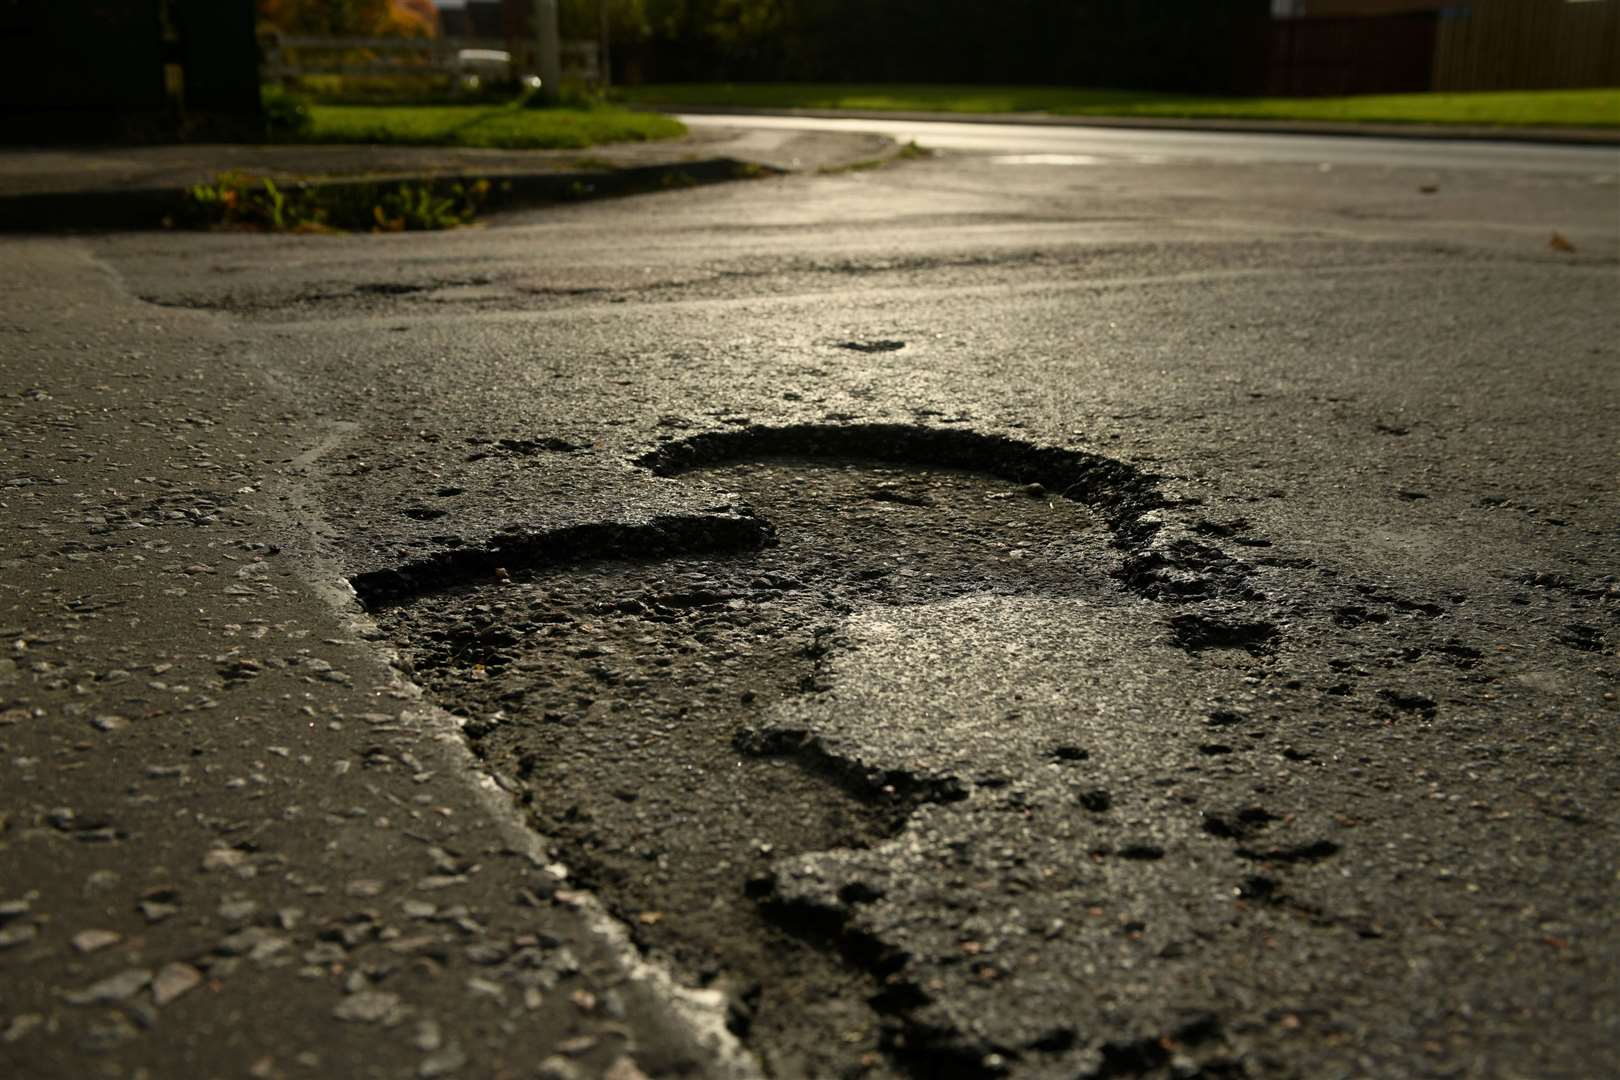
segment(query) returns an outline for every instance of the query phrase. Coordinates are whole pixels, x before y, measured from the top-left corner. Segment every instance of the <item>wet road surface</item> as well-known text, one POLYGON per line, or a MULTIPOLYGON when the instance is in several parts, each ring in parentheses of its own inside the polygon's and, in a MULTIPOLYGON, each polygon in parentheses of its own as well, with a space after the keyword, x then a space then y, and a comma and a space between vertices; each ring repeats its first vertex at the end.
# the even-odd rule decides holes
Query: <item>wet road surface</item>
MULTIPOLYGON (((423 703, 352 747, 354 767, 388 793, 389 743, 436 716, 570 886, 482 899, 500 926, 573 913, 588 892, 649 962, 720 1009, 749 1069, 777 1076, 1588 1076, 1615 1071, 1620 938, 1613 929, 1620 615, 1612 406, 1620 380, 1615 177, 1590 156, 1542 158, 1418 145, 1408 160, 1326 159, 1310 144, 1141 163, 1082 134, 835 175, 796 177, 515 214, 473 231, 393 237, 136 236, 13 247, 13 265, 81 266, 37 306, 107 312, 104 368, 14 399, 10 437, 34 448, 19 488, 47 528, 86 511, 116 531, 180 517, 266 547, 286 597, 338 585, 352 648, 423 703), (73 505, 48 480, 146 435, 48 460, 50 442, 136 375, 165 368, 188 392, 140 414, 180 465, 153 507, 84 483, 73 505), (1095 165, 995 159, 1047 152, 1097 155, 1095 165)), ((380 864, 349 894, 370 920, 293 943, 353 949, 359 983, 330 949, 302 977, 362 1014, 472 1000, 479 1022, 443 1006, 470 1074, 515 1056, 536 1010, 559 1041, 574 1023, 638 1025, 642 1007, 603 1017, 595 966, 560 964, 550 940, 468 952, 486 974, 387 960, 391 911, 366 900, 416 882, 380 864)), ((284 745, 309 719, 251 691, 238 661, 340 636, 273 619, 237 654, 264 595, 246 577, 230 614, 195 629, 219 677, 284 745)), ((468 879, 501 859, 466 836, 439 840, 437 878, 468 879)), ((73 701, 73 677, 47 667, 27 692, 54 711, 73 701)), ((40 536, 16 565, 52 568, 80 551, 40 536)), ((323 1016, 315 1040, 357 1046, 354 1023, 323 1016)), ((130 1022, 126 1045, 161 1049, 178 1036, 130 1022)), ((721 1066, 642 1051, 649 1072, 721 1066)), ((586 1072, 617 1061, 596 1025, 586 1072)), ((60 630, 31 648, 71 667, 60 630)), ((438 918, 438 900, 413 895, 412 920, 438 918)))
MULTIPOLYGON (((981 121, 929 121, 905 119, 750 115, 742 122, 766 130, 871 132, 949 152, 1013 156, 1046 155, 1049 163, 1081 165, 1112 161, 1152 165, 1166 162, 1287 163, 1301 162, 1431 169, 1474 169, 1569 173, 1614 173, 1620 169, 1620 148, 1612 146, 1566 146, 1482 140, 1432 140, 1378 137, 1132 129, 1074 124, 1000 123, 981 121)), ((677 118, 694 128, 730 127, 740 122, 737 116, 681 113, 677 118)))

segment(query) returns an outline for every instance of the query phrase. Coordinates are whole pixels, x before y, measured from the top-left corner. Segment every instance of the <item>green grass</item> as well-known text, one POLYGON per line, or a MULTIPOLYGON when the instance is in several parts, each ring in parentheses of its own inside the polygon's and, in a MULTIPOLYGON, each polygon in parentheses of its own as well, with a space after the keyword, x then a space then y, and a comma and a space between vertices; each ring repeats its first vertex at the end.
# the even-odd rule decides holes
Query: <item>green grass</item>
MULTIPOLYGON (((973 86, 905 84, 669 84, 614 88, 614 97, 628 102, 673 105, 706 105, 772 108, 832 108, 877 110, 917 110, 982 113, 1050 110, 1094 92, 1053 87, 973 86)), ((1141 97, 1124 93, 1121 97, 1141 97)))
POLYGON ((515 104, 429 106, 310 105, 311 127, 296 139, 300 142, 436 145, 515 149, 582 148, 604 143, 661 139, 684 135, 686 128, 672 117, 615 107, 529 109, 515 104))
POLYGON ((1055 110, 1066 114, 1322 121, 1513 126, 1620 127, 1620 89, 1593 90, 1411 94, 1358 96, 1329 98, 1182 99, 1135 102, 1113 107, 1092 103, 1068 105, 1055 110))
POLYGON ((750 106, 764 108, 832 108, 888 111, 909 110, 978 113, 1041 111, 1071 115, 1453 124, 1528 126, 1620 127, 1620 88, 1580 90, 1382 95, 1329 98, 1216 98, 1164 93, 1043 87, 919 85, 785 84, 667 84, 616 89, 619 101, 673 105, 750 106))

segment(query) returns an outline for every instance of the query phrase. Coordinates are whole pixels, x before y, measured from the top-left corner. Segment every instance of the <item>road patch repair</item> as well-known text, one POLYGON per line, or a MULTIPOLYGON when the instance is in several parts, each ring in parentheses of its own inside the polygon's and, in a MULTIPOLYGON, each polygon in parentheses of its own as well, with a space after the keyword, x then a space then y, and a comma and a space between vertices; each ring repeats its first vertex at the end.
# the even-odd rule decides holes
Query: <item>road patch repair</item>
POLYGON ((1449 604, 1403 598, 1318 567, 1264 557, 1269 540, 1163 497, 1156 478, 1125 462, 956 429, 874 424, 750 428, 674 441, 637 459, 641 468, 715 491, 717 504, 699 515, 497 538, 352 580, 411 675, 457 718, 471 748, 572 872, 679 981, 725 993, 732 1030, 774 1075, 1016 1076, 1262 1075, 1276 1037, 1333 1041, 1338 1020, 1318 1004, 1320 973, 1286 958, 1347 945, 1387 979, 1411 978, 1409 948, 1427 917, 1408 870, 1420 853, 1491 844, 1491 809, 1433 824, 1357 818, 1358 792, 1410 773, 1407 744, 1441 712, 1486 696, 1497 677, 1483 651, 1457 636, 1449 604), (1367 752, 1353 763, 1327 760, 1312 746, 1327 728, 1362 728, 1367 752))

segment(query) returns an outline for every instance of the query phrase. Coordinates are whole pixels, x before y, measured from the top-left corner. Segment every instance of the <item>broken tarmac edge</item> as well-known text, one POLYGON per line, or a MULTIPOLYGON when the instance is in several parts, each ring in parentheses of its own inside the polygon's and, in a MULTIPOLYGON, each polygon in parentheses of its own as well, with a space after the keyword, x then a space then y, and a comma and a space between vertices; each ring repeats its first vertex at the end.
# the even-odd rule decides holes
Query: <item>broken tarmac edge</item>
MULTIPOLYGON (((370 643, 376 660, 384 665, 391 688, 412 703, 404 712, 435 747, 440 764, 451 768, 503 845, 556 882, 552 900, 573 912, 589 946, 614 974, 628 1014, 636 1017, 640 1030, 673 1051, 677 1060, 710 1080, 763 1080, 760 1063, 731 1030, 732 1000, 721 990, 684 986, 669 970, 647 957, 634 941, 627 925, 611 914, 593 891, 569 888, 570 868, 553 860, 546 836, 528 821, 510 782, 479 761, 462 730, 463 721, 435 703, 405 670, 354 585, 355 575, 313 543, 304 552, 307 563, 301 577, 306 590, 348 634, 370 643)), ((334 453, 358 429, 338 423, 317 443, 292 460, 300 474, 334 453)), ((307 522, 326 520, 322 509, 296 477, 283 477, 280 486, 292 516, 307 522)), ((294 525, 292 533, 308 535, 308 526, 294 525)))
POLYGON ((416 706, 406 711, 438 745, 441 761, 456 768, 505 845, 556 880, 559 892, 553 897, 574 911, 594 947, 623 981, 618 987, 628 1011, 667 1044, 675 1044, 683 1058, 713 1080, 761 1080, 763 1073, 755 1057, 744 1047, 730 1028, 731 1000, 720 990, 691 988, 677 981, 669 970, 649 960, 635 944, 626 925, 611 914, 593 892, 581 890, 562 891, 569 879, 569 868, 550 860, 545 837, 527 822, 510 789, 474 755, 455 716, 429 701, 425 692, 399 669, 394 650, 383 645, 381 630, 361 606, 360 599, 346 577, 327 578, 333 564, 317 557, 322 577, 306 577, 306 586, 332 609, 334 616, 351 632, 377 646, 391 669, 393 681, 416 699, 416 706))

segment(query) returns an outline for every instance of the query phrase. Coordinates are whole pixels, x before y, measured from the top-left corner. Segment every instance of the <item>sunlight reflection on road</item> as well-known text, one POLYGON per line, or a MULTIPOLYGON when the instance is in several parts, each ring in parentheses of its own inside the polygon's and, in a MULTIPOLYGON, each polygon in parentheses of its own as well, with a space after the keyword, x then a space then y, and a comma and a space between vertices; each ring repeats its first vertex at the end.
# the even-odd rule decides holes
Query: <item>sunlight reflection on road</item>
MULTIPOLYGON (((682 111, 676 117, 690 127, 871 132, 886 135, 903 144, 912 141, 934 151, 1026 157, 1111 158, 1157 164, 1173 160, 1254 163, 1298 162, 1438 169, 1496 169, 1546 173, 1605 174, 1614 172, 1615 149, 1611 146, 1554 145, 1455 139, 1424 139, 1264 132, 1087 126, 1043 119, 1024 123, 977 120, 928 121, 907 117, 703 114, 682 111)), ((1099 164, 1085 160, 1036 162, 1025 160, 1017 164, 1099 164)))

